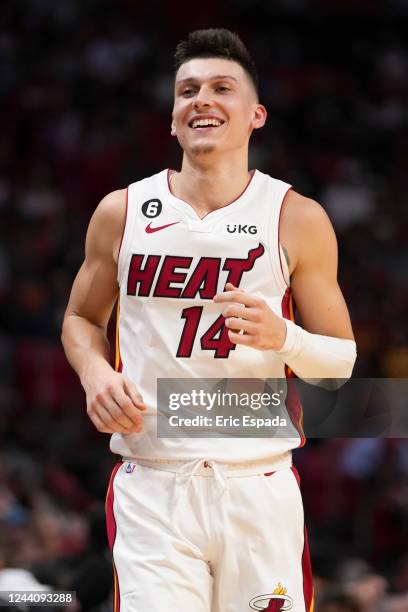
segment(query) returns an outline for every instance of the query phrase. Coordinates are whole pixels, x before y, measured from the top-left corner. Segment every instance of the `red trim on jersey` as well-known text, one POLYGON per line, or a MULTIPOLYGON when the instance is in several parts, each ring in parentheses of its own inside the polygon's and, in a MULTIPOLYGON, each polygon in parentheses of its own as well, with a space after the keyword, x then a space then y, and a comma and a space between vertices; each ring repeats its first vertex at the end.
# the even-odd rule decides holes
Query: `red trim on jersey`
MULTIPOLYGON (((303 586, 303 590, 306 612, 313 612, 314 608, 314 598, 313 581, 308 538, 306 526, 304 526, 304 546, 302 554, 302 564, 303 586)), ((300 476, 295 466, 291 466, 291 470, 295 477, 300 489, 300 476)))
POLYGON ((120 595, 118 578, 116 568, 114 564, 113 563, 114 581, 114 606, 113 608, 114 612, 120 612, 120 595))
MULTIPOLYGON (((252 180, 256 173, 256 169, 251 172, 249 180, 244 188, 240 194, 234 199, 223 206, 217 209, 224 208, 232 204, 242 197, 242 196, 248 188, 252 181, 252 180)), ((176 196, 173 192, 171 188, 170 180, 170 176, 178 171, 174 170, 174 169, 168 168, 167 171, 167 183, 169 192, 175 197, 181 200, 187 204, 192 207, 190 203, 183 199, 176 196)), ((210 214, 216 211, 210 211, 200 218, 202 220, 210 214)))
POLYGON ((282 311, 283 317, 289 319, 293 321, 295 320, 295 304, 293 299, 292 292, 290 286, 286 290, 284 295, 282 299, 282 311))
MULTIPOLYGON (((109 547, 112 554, 116 536, 116 524, 113 507, 114 501, 114 493, 113 484, 115 476, 122 465, 122 462, 118 462, 114 467, 112 471, 108 487, 105 504, 106 524, 109 547)), ((113 562, 114 586, 114 612, 120 612, 120 593, 117 573, 114 561, 113 562)))
MULTIPOLYGON (((123 366, 120 353, 119 325, 120 313, 120 298, 118 295, 116 314, 116 323, 115 346, 115 370, 118 372, 122 372, 123 366)), ((126 203, 125 222, 123 227, 121 239, 118 254, 118 263, 124 236, 127 222, 128 210, 128 186, 126 189, 126 203)))
POLYGON ((119 296, 117 301, 116 318, 116 327, 115 350, 115 370, 118 372, 122 372, 123 368, 123 365, 121 357, 120 348, 120 336, 119 332, 120 310, 120 298, 119 296))
POLYGON ((286 405, 290 417, 300 437, 300 442, 299 447, 305 446, 306 439, 303 430, 303 408, 299 398, 294 384, 295 374, 285 365, 285 372, 287 380, 287 388, 286 405))
POLYGON ((283 269, 280 247, 281 241, 280 242, 281 226, 282 211, 284 204, 285 204, 288 193, 292 190, 292 187, 289 187, 289 188, 285 194, 282 202, 279 214, 278 225, 278 255, 283 279, 285 282, 285 286, 286 284, 285 277, 283 269))
MULTIPOLYGON (((300 447, 304 446, 306 440, 303 431, 303 409, 294 384, 292 383, 295 376, 294 372, 285 363, 285 374, 287 382, 287 387, 286 406, 290 417, 301 438, 300 447)), ((282 299, 282 305, 281 305, 283 317, 294 321, 294 306, 293 299, 290 287, 288 287, 282 299)))

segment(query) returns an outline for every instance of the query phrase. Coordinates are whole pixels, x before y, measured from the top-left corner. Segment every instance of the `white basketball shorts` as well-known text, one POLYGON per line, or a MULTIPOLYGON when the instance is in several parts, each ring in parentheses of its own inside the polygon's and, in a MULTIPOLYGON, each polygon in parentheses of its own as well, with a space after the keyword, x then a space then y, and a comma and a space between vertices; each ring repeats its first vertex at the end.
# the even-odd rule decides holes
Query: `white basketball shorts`
POLYGON ((245 474, 210 461, 199 460, 178 467, 125 461, 115 466, 109 485, 106 504, 108 536, 113 556, 115 587, 115 612, 252 612, 250 610, 308 612, 313 611, 313 591, 309 553, 297 473, 294 467, 271 472, 245 474))

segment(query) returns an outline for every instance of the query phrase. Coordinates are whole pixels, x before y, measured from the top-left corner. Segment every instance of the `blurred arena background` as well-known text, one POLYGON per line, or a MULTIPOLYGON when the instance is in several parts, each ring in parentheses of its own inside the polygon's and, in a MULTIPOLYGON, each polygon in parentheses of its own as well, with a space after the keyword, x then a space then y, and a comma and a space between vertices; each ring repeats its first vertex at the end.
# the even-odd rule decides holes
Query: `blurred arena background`
MULTIPOLYGON (((59 340, 61 322, 73 277, 82 262, 85 231, 94 207, 106 193, 169 166, 178 167, 181 157, 176 142, 169 136, 172 95, 172 56, 176 43, 191 29, 210 27, 234 28, 249 46, 259 69, 262 100, 269 112, 267 126, 253 137, 251 165, 293 184, 295 189, 323 203, 334 223, 340 246, 340 282, 351 311, 359 352, 356 377, 408 377, 408 121, 408 0, 207 0, 201 3, 118 0, 2 0, 0 7, 1 128, 0 159, 0 589, 39 583, 77 591, 81 610, 111 610, 111 565, 105 539, 103 506, 108 477, 115 460, 108 450, 108 438, 94 431, 86 416, 83 391, 66 361, 59 340)), ((408 440, 312 440, 294 457, 301 474, 317 594, 316 612, 407 612, 408 604, 408 440)))

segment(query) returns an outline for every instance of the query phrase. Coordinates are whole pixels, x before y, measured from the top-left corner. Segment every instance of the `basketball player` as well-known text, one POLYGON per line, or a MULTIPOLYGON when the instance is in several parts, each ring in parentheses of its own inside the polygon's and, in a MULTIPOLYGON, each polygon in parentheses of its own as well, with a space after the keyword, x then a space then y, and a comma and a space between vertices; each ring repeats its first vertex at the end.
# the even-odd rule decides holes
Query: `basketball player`
POLYGON ((291 463, 291 450, 303 443, 297 414, 293 438, 157 438, 157 378, 284 378, 291 371, 301 378, 350 378, 357 351, 346 305, 337 282, 336 238, 329 220, 319 204, 295 192, 288 184, 248 167, 248 143, 253 130, 263 127, 268 112, 258 99, 257 75, 252 60, 241 40, 227 29, 195 31, 176 50, 175 96, 171 130, 183 150, 181 171, 164 171, 107 195, 98 206, 88 228, 85 260, 74 282, 64 321, 62 338, 67 357, 78 374, 86 394, 88 415, 99 431, 112 434, 110 450, 122 457, 111 477, 107 499, 108 536, 113 553, 115 576, 115 607, 123 612, 246 612, 250 610, 312 611, 313 602, 310 563, 297 475, 291 463), (116 372, 110 365, 106 328, 116 298, 119 302, 116 372), (293 321, 292 295, 297 304, 300 325, 293 321))

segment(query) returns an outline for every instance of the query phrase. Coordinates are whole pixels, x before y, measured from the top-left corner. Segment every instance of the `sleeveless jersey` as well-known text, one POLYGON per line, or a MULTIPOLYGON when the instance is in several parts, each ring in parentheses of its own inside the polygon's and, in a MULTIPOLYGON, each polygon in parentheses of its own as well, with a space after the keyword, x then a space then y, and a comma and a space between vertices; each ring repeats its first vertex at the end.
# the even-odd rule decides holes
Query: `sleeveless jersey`
POLYGON ((290 291, 283 271, 279 240, 279 220, 282 203, 290 185, 256 170, 243 193, 233 202, 207 214, 202 220, 189 204, 173 195, 169 186, 169 170, 157 174, 128 186, 126 222, 118 259, 118 281, 120 289, 118 304, 117 339, 117 368, 133 381, 140 392, 147 407, 144 417, 144 429, 140 434, 112 434, 110 450, 125 457, 142 460, 187 462, 199 459, 207 459, 230 464, 261 462, 284 467, 291 465, 291 450, 303 442, 300 424, 301 413, 297 404, 291 412, 288 396, 283 406, 290 428, 288 438, 163 438, 157 438, 157 378, 283 379, 285 395, 289 396, 286 381, 288 370, 279 355, 272 350, 264 351, 230 343, 221 313, 226 305, 213 303, 212 296, 223 291, 228 281, 250 293, 263 297, 276 315, 289 317, 291 309, 290 291))

